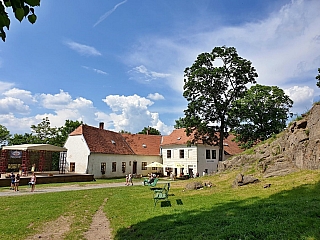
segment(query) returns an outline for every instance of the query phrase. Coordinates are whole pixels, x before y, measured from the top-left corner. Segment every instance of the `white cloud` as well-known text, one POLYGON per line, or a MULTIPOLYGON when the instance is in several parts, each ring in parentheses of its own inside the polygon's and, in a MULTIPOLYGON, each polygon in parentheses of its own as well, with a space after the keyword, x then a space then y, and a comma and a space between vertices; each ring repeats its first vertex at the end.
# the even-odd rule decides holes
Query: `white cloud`
POLYGON ((307 111, 313 103, 314 99, 314 89, 311 88, 307 86, 300 87, 298 86, 294 86, 292 87, 284 90, 285 94, 289 96, 291 100, 295 101, 294 102, 294 106, 291 111, 292 112, 296 113, 297 112, 301 113, 307 111))
POLYGON ((131 79, 137 80, 140 81, 149 82, 153 80, 155 80, 159 78, 167 78, 171 75, 170 74, 157 72, 148 70, 144 65, 139 65, 141 66, 138 66, 129 71, 130 76, 131 74, 131 79))
POLYGON ((29 112, 30 110, 29 106, 24 104, 24 102, 19 99, 14 98, 10 97, 7 97, 3 99, 0 99, 0 114, 8 114, 13 112, 16 113, 21 114, 25 114, 29 112))
POLYGON ((195 31, 196 27, 192 26, 193 31, 187 28, 177 29, 176 33, 172 36, 148 35, 140 38, 134 46, 125 61, 129 66, 138 65, 134 70, 142 75, 148 76, 150 66, 157 66, 158 72, 166 71, 167 75, 162 83, 181 93, 183 90, 183 73, 186 67, 190 67, 198 55, 203 52, 210 52, 214 47, 223 45, 230 46, 234 46, 237 50, 240 56, 251 61, 259 75, 257 82, 264 85, 276 85, 283 89, 292 87, 298 83, 316 87, 314 77, 317 69, 320 65, 320 39, 319 35, 320 16, 318 12, 320 8, 320 1, 293 0, 277 11, 269 14, 267 18, 254 22, 233 26, 221 26, 212 30, 201 31, 204 29, 212 29, 212 26, 205 27, 209 23, 202 22, 199 31, 195 31))
POLYGON ((10 97, 22 100, 25 102, 33 103, 37 101, 30 91, 20 89, 16 88, 12 88, 3 93, 4 96, 9 97, 10 97))
POLYGON ((127 0, 125 0, 121 2, 114 6, 113 9, 112 9, 108 11, 102 16, 99 19, 93 26, 94 27, 96 26, 104 20, 110 15, 121 5, 127 2, 127 0))
POLYGON ((157 129, 161 132, 169 128, 159 119, 158 113, 152 113, 147 109, 154 103, 148 99, 136 95, 128 96, 111 95, 102 100, 112 109, 112 113, 108 114, 101 112, 96 112, 96 120, 100 121, 104 121, 106 123, 106 127, 115 131, 125 130, 134 133, 141 131, 145 127, 149 126, 153 127, 157 129))
POLYGON ((2 93, 8 90, 9 89, 11 89, 15 84, 13 83, 0 81, 0 93, 2 93))
POLYGON ((108 73, 102 70, 94 68, 92 68, 85 66, 81 66, 84 68, 88 70, 90 70, 96 73, 104 75, 108 75, 108 73))
POLYGON ((68 46, 68 47, 82 55, 91 56, 101 56, 102 54, 97 50, 93 47, 82 44, 72 41, 68 41, 64 43, 68 46))
POLYGON ((150 94, 146 97, 153 100, 164 100, 165 99, 164 96, 158 93, 153 93, 155 94, 150 94))

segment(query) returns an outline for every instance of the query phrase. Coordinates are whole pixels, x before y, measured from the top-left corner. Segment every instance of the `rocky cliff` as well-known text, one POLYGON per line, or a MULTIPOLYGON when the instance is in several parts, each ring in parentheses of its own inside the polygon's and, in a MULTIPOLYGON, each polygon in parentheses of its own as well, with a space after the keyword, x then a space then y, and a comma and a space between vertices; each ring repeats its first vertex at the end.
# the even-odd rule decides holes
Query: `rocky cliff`
POLYGON ((264 143, 258 145, 245 153, 233 157, 225 161, 219 162, 218 171, 224 171, 230 169, 241 169, 242 171, 246 171, 252 168, 255 168, 260 171, 263 175, 265 177, 284 175, 300 169, 320 169, 320 105, 314 105, 310 111, 305 115, 303 119, 292 123, 289 127, 277 136, 277 138, 268 140, 264 143))

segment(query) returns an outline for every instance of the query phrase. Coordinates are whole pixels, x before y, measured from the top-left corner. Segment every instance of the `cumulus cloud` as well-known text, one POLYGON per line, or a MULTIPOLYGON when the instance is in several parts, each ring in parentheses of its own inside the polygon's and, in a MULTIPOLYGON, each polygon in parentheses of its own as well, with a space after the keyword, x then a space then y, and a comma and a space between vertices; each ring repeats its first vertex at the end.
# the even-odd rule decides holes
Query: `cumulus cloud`
POLYGON ((9 97, 10 97, 22 100, 25 102, 33 103, 37 101, 35 97, 34 97, 30 91, 20 89, 16 88, 12 88, 3 93, 4 96, 9 97))
POLYGON ((165 99, 164 96, 158 93, 151 94, 151 93, 146 97, 153 100, 164 100, 165 99))
POLYGON ((303 86, 301 87, 297 86, 293 86, 293 87, 284 90, 285 94, 289 96, 294 102, 294 106, 292 110, 292 112, 304 112, 309 109, 312 104, 314 100, 314 89, 311 88, 307 86, 303 86))
POLYGON ((81 55, 90 56, 101 56, 102 54, 97 50, 94 47, 82 44, 72 41, 68 41, 64 43, 71 49, 77 52, 81 55))
POLYGON ((104 121, 106 123, 106 127, 115 131, 125 130, 134 133, 141 131, 144 127, 149 126, 153 127, 157 129, 161 132, 165 131, 167 133, 168 128, 159 118, 158 113, 150 112, 149 107, 154 104, 151 100, 139 96, 135 94, 131 96, 110 95, 106 97, 103 101, 110 107, 113 112, 108 114, 101 112, 96 112, 96 119, 100 121, 104 121))
POLYGON ((8 114, 13 112, 16 113, 21 114, 25 114, 29 112, 30 110, 29 106, 19 99, 14 98, 10 97, 5 97, 7 98, 0 99, 0 114, 8 114))

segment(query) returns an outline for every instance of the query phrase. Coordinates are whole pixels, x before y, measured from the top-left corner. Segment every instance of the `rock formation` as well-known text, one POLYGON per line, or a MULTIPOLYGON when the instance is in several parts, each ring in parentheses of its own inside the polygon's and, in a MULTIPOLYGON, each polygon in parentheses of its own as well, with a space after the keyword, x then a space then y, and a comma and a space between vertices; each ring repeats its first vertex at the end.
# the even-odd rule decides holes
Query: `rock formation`
POLYGON ((253 166, 262 172, 264 177, 267 177, 285 175, 299 169, 310 169, 312 170, 320 168, 320 105, 314 105, 310 111, 306 114, 302 120, 293 122, 290 126, 277 136, 274 140, 270 139, 261 144, 260 144, 253 148, 253 154, 241 154, 233 157, 225 161, 219 162, 218 171, 224 171, 230 169, 242 169, 242 171, 250 170, 253 166))

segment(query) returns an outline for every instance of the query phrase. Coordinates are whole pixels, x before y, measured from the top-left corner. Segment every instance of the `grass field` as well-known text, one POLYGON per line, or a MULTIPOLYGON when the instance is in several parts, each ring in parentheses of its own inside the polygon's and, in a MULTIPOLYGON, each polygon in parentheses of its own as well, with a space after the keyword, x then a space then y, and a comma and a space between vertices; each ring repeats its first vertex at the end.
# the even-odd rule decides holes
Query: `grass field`
MULTIPOLYGON (((260 183, 234 188, 230 187, 236 175, 235 172, 226 173, 189 180, 172 182, 169 199, 171 206, 161 206, 161 202, 154 207, 152 193, 149 188, 141 185, 132 187, 125 187, 37 194, 31 194, 13 197, 1 197, 0 220, 0 239, 23 239, 40 231, 45 228, 47 223, 63 215, 73 220, 70 229, 65 236, 65 239, 83 239, 83 233, 89 228, 92 217, 106 199, 104 211, 110 221, 113 232, 114 239, 274 239, 320 239, 320 171, 302 171, 283 177, 277 177, 265 179, 261 178, 260 183), (211 181, 215 186, 198 190, 185 190, 185 186, 189 181, 211 181), (271 184, 271 188, 262 188, 267 183, 271 184)), ((46 187, 40 185, 36 188, 46 187)))

